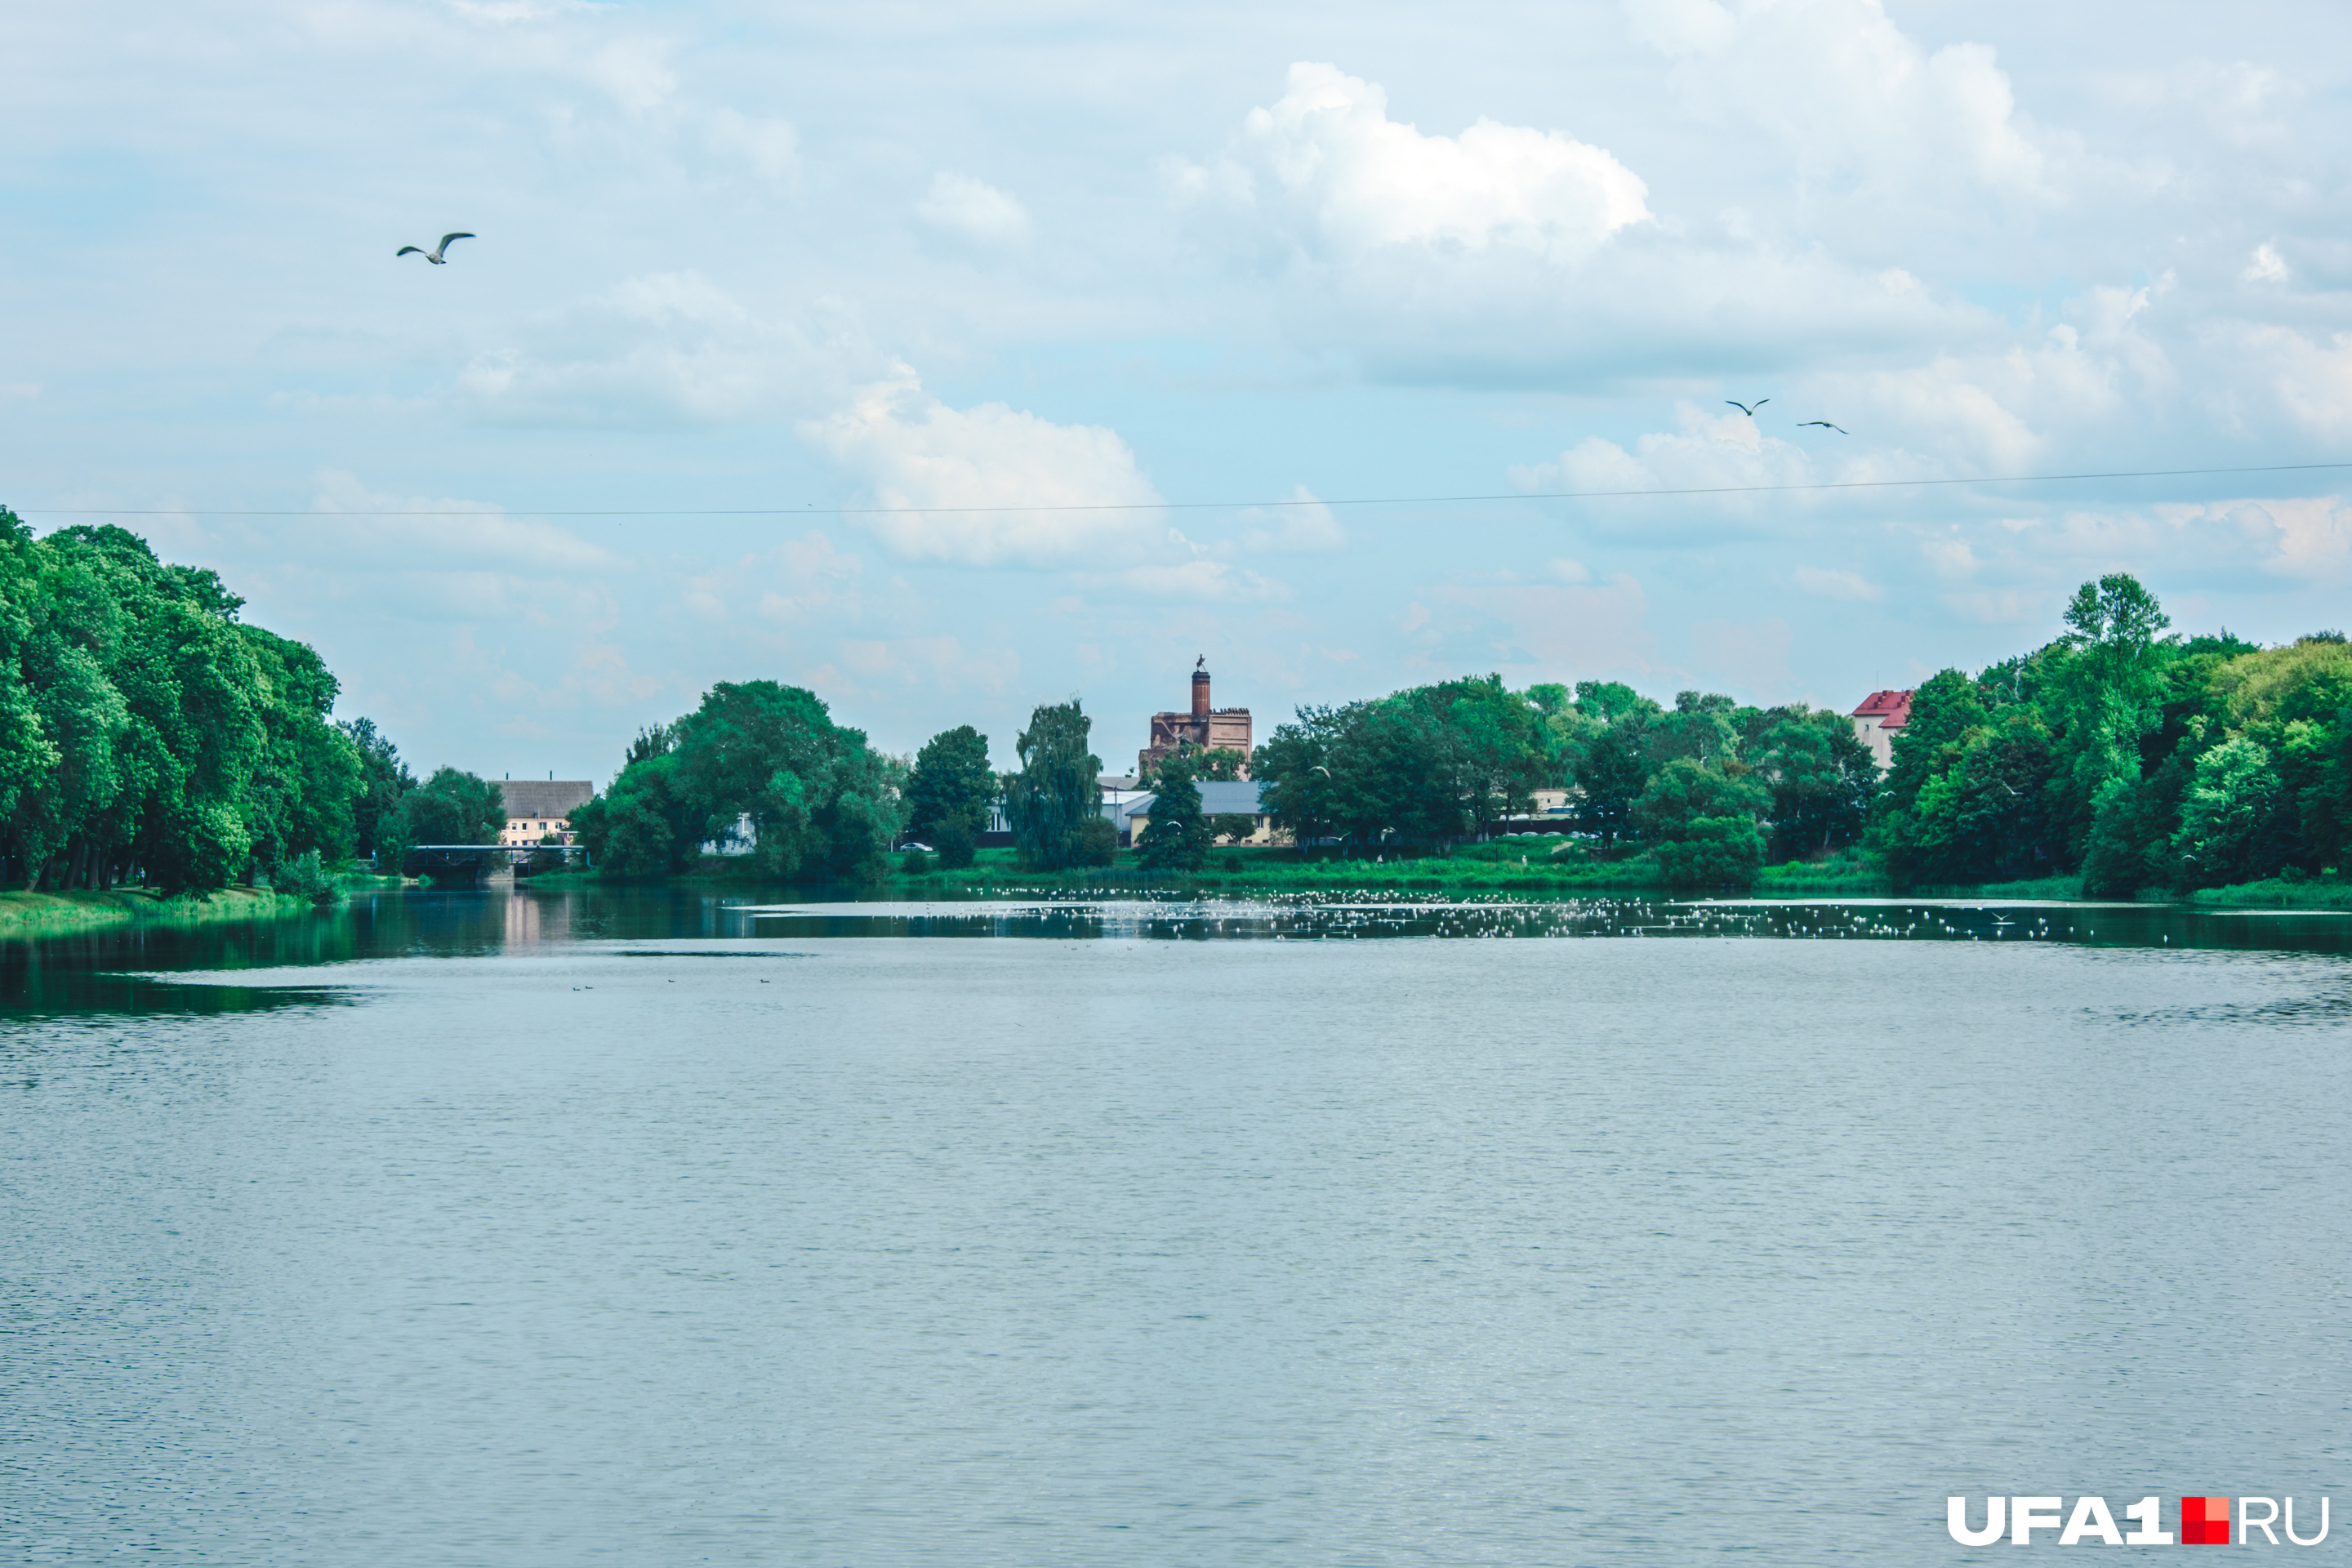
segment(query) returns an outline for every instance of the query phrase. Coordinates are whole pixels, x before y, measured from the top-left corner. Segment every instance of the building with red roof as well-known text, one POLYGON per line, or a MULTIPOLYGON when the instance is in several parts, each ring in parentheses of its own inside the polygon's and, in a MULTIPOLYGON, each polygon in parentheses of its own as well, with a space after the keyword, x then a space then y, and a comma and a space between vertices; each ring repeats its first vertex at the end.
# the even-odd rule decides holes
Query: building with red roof
POLYGON ((1874 691, 1851 715, 1857 739, 1869 748, 1881 771, 1891 767, 1894 737, 1906 725, 1914 694, 1912 689, 1874 691))

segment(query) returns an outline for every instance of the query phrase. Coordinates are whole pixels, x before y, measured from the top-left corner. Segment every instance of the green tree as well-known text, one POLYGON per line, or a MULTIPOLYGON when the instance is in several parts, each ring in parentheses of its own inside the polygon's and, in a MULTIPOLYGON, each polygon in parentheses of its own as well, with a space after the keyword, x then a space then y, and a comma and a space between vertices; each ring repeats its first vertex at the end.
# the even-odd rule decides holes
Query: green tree
POLYGON ((1576 780, 1580 794, 1575 816, 1579 828, 1600 838, 1604 853, 1634 830, 1633 808, 1650 781, 1651 769, 1645 738, 1648 718, 1636 709, 1624 713, 1590 743, 1577 767, 1576 780))
POLYGON ((670 724, 656 724, 641 727, 627 749, 624 760, 624 768, 669 754, 674 750, 677 738, 670 724))
POLYGON ((676 723, 675 775, 680 795, 703 806, 702 838, 726 838, 747 815, 756 833, 755 858, 761 870, 784 879, 815 868, 836 878, 877 875, 904 818, 898 782, 862 732, 835 726, 823 700, 805 689, 759 680, 714 685, 696 711, 676 723))
POLYGON ((961 821, 951 820, 940 825, 932 839, 941 867, 950 869, 960 869, 971 867, 976 860, 976 834, 961 821))
POLYGON ((2039 702, 2060 738, 2067 765, 2058 789, 2062 812, 2069 825, 2069 858, 2080 858, 2100 810, 2130 790, 2146 770, 2142 739, 2160 725, 2165 668, 2178 648, 2159 635, 2170 625, 2154 595, 2128 574, 2111 574, 2080 586, 2063 615, 2069 632, 2045 661, 2050 673, 2039 702))
POLYGON ((1648 783, 1635 806, 1633 816, 1654 846, 1653 853, 1670 885, 1696 888, 1745 888, 1754 883, 1762 864, 1766 843, 1757 820, 1770 805, 1769 793, 1752 778, 1687 757, 1668 761, 1648 783))
POLYGON ((918 752, 908 785, 908 828, 919 837, 936 842, 949 824, 961 825, 968 837, 984 826, 1001 787, 991 766, 987 738, 967 724, 932 736, 918 752))
POLYGON ((1612 725, 1627 717, 1655 718, 1664 710, 1657 703, 1622 682, 1589 681, 1577 682, 1575 706, 1579 711, 1603 723, 1612 725))
POLYGON ((397 844, 402 852, 417 845, 489 845, 497 843, 508 819, 500 784, 446 764, 401 799, 397 844))
POLYGON ((1329 765, 1343 722, 1337 709, 1309 706, 1298 709, 1295 722, 1280 725, 1253 754, 1252 772, 1260 788, 1260 801, 1278 828, 1292 835, 1294 842, 1303 847, 1318 840, 1333 837, 1339 817, 1339 787, 1329 765))
POLYGON ((357 748, 330 720, 338 684, 312 649, 239 620, 242 603, 213 573, 163 563, 139 537, 116 527, 67 527, 37 541, 15 515, 0 508, 0 879, 26 887, 106 887, 131 880, 171 891, 207 891, 316 854, 339 858, 350 853, 357 824, 362 763, 357 748))
POLYGON ((1003 777, 1005 813, 1025 865, 1055 871, 1077 861, 1086 850, 1086 824, 1100 818, 1100 760, 1088 750, 1091 723, 1076 698, 1066 703, 1038 706, 1015 744, 1022 770, 1003 777))
POLYGON ((593 868, 603 877, 624 879, 656 878, 688 868, 699 848, 710 814, 706 803, 687 794, 677 782, 677 762, 670 752, 659 751, 625 768, 609 789, 574 810, 571 819, 593 868))
POLYGON ((2179 804, 2180 826, 2171 845, 2181 864, 2181 879, 2191 886, 2214 886, 2244 879, 2268 868, 2256 860, 2262 836, 2270 822, 2281 788, 2270 754, 2258 742, 2236 736, 2210 748, 2197 762, 2194 777, 2179 804))
POLYGON ((1855 735, 1851 721, 1842 714, 1801 706, 1770 710, 1757 726, 1756 766, 1771 796, 1768 853, 1775 862, 1827 852, 1858 840, 1877 787, 1878 771, 1868 748, 1855 735))
POLYGON ((352 802, 352 826, 356 852, 371 858, 382 853, 379 839, 381 826, 398 810, 399 801, 418 784, 390 740, 381 734, 370 718, 361 717, 337 724, 353 748, 358 763, 358 781, 352 802))
POLYGON ((894 763, 873 750, 861 731, 835 725, 825 704, 811 691, 765 680, 714 684, 693 713, 640 732, 629 763, 605 793, 575 812, 572 820, 599 873, 619 879, 660 876, 689 866, 705 842, 732 842, 748 817, 754 866, 776 879, 865 879, 878 875, 904 821, 904 782, 894 763))
POLYGON ((1481 678, 1467 678, 1414 690, 1402 698, 1426 710, 1436 723, 1433 763, 1450 780, 1448 816, 1466 816, 1468 830, 1481 834, 1504 816, 1528 809, 1535 788, 1542 787, 1549 767, 1539 715, 1524 696, 1508 690, 1497 674, 1481 678))
POLYGON ((1213 828, 1202 814, 1201 795, 1188 757, 1180 752, 1167 759, 1160 767, 1147 826, 1137 845, 1139 859, 1145 868, 1156 873, 1201 868, 1213 838, 1213 828))

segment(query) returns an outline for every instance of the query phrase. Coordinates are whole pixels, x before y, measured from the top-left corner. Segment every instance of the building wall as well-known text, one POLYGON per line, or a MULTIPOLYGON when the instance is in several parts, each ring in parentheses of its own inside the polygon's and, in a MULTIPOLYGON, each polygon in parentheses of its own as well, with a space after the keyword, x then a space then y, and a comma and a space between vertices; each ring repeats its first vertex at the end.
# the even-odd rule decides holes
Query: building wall
MULTIPOLYGON (((1151 716, 1150 745, 1139 753, 1139 767, 1156 763, 1185 743, 1206 749, 1226 748, 1240 752, 1246 760, 1254 746, 1252 713, 1245 709, 1214 710, 1202 721, 1188 712, 1162 712, 1151 716)), ((1242 773, 1246 776, 1246 761, 1242 773)))
POLYGON ((1856 717, 1853 721, 1856 738, 1869 749, 1877 766, 1883 771, 1891 768, 1894 733, 1886 730, 1877 718, 1856 717))

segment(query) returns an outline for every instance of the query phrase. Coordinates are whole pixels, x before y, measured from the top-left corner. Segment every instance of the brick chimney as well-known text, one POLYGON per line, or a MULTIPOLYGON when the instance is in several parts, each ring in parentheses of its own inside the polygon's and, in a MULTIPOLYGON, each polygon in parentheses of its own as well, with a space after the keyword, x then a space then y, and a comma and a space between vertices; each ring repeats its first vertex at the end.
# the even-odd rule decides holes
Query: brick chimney
POLYGON ((1192 717, 1195 721, 1205 722, 1211 712, 1211 676, 1204 668, 1204 657, 1197 665, 1192 676, 1192 717))

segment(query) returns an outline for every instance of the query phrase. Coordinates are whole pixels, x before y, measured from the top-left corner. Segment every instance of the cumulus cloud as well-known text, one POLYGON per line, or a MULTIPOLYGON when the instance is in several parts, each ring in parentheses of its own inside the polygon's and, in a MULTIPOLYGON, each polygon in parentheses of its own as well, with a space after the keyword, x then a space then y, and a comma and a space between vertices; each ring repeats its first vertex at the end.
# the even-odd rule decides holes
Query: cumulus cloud
POLYGON ((1765 435, 1759 420, 1733 410, 1718 417, 1684 401, 1675 406, 1676 431, 1647 433, 1636 438, 1631 450, 1605 437, 1589 437, 1551 461, 1511 467, 1509 477, 1520 489, 1536 493, 1595 493, 1807 484, 1817 478, 1811 456, 1791 442, 1765 435))
POLYGON ((877 512, 857 520, 899 556, 978 565, 1074 563, 1132 558, 1147 548, 1159 533, 1160 497, 1117 432, 1100 426, 1060 425, 997 402, 959 411, 925 394, 913 369, 901 363, 888 379, 859 388, 846 409, 801 426, 804 435, 866 480, 877 512))
POLYGON ((2257 552, 2264 572, 2301 582, 2333 584, 2352 576, 2352 510, 2339 495, 2305 498, 2229 500, 2198 505, 2173 505, 2156 508, 2157 516, 2174 526, 2220 523, 2234 532, 2257 552))
POLYGON ((2058 197, 2049 139, 2018 115, 2011 84, 1990 47, 1962 42, 1930 52, 1895 26, 1878 0, 1748 0, 1735 7, 1708 0, 1624 0, 1634 35, 1675 58, 1685 99, 1717 121, 1741 120, 1777 136, 1809 176, 1833 178, 1916 201, 1929 174, 2040 203, 2058 197))
POLYGON ((1392 245, 1523 248, 1559 261, 1584 257, 1619 230, 1649 217, 1644 183, 1607 152, 1557 132, 1502 125, 1482 118, 1455 138, 1423 134, 1413 125, 1389 118, 1385 89, 1322 63, 1302 62, 1290 67, 1285 97, 1247 115, 1239 156, 1267 195, 1301 220, 1301 234, 1310 243, 1349 255, 1392 245))
POLYGON ((934 227, 985 246, 1012 247, 1026 243, 1031 228, 1029 215, 1021 203, 1001 190, 974 178, 941 171, 915 206, 918 216, 934 227))
POLYGON ((2235 333, 2247 359, 2268 379, 2270 389, 2281 409, 2305 432, 2335 441, 2352 437, 2352 332, 2336 332, 2321 339, 2287 326, 2257 325, 2235 333))
POLYGON ((1929 290, 1900 268, 1852 267, 1810 245, 1760 239, 1741 226, 1654 222, 1645 182, 1608 151, 1556 132, 1481 120, 1453 138, 1390 117, 1385 89, 1324 64, 1294 65, 1283 98, 1248 114, 1224 157, 1213 164, 1173 163, 1171 187, 1210 233, 1225 235, 1278 273, 1286 323, 1310 345, 1342 351, 1384 379, 1554 383, 1564 373, 1584 381, 1842 354, 1883 358, 1910 343, 1983 337, 1991 319, 1929 290))

